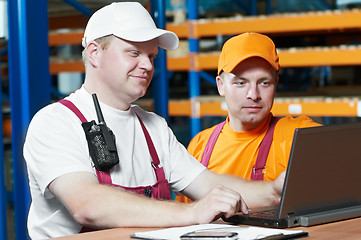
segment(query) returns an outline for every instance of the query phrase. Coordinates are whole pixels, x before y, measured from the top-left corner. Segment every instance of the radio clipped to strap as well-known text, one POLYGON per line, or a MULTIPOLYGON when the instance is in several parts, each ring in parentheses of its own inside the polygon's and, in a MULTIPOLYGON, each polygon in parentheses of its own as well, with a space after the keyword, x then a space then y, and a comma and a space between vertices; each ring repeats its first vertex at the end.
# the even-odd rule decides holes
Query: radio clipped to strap
POLYGON ((115 137, 112 131, 107 126, 104 120, 97 98, 96 94, 92 94, 93 99, 98 119, 98 124, 93 120, 90 122, 83 122, 82 126, 84 130, 88 144, 89 152, 92 160, 95 166, 98 171, 105 171, 109 170, 113 167, 119 163, 119 160, 116 147, 115 137))

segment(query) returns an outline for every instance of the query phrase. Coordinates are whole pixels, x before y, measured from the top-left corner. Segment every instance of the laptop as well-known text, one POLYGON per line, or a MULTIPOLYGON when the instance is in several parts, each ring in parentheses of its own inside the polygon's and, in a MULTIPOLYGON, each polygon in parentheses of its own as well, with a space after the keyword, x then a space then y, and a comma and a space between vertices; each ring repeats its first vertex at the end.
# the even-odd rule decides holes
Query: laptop
POLYGON ((250 213, 246 215, 239 213, 229 218, 224 220, 231 223, 261 226, 265 227, 286 228, 300 226, 308 226, 341 220, 358 217, 361 217, 361 123, 348 124, 296 129, 294 136, 283 190, 280 203, 279 205, 265 208, 261 211, 257 209, 251 209, 250 213))

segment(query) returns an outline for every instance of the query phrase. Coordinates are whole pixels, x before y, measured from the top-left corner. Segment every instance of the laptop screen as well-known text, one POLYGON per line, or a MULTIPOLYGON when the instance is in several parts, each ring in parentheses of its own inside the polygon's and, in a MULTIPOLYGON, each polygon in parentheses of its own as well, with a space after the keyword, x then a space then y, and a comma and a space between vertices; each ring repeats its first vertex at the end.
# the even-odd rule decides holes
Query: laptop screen
POLYGON ((285 185, 283 191, 280 206, 279 218, 285 218, 289 213, 302 214, 312 213, 316 211, 328 210, 361 204, 361 193, 360 189, 361 179, 361 123, 349 124, 317 127, 296 129, 290 156, 285 185))

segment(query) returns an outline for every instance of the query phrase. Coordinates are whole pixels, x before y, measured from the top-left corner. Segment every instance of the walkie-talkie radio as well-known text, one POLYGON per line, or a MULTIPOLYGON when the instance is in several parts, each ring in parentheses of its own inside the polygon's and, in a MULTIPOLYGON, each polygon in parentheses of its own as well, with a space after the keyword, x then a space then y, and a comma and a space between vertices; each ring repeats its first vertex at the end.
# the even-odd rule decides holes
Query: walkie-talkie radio
POLYGON ((94 164, 98 171, 106 171, 110 169, 119 163, 119 160, 116 147, 115 138, 113 133, 107 126, 104 120, 99 104, 96 94, 92 94, 94 104, 98 119, 98 124, 93 120, 90 122, 85 122, 81 124, 85 132, 89 150, 90 155, 94 164))

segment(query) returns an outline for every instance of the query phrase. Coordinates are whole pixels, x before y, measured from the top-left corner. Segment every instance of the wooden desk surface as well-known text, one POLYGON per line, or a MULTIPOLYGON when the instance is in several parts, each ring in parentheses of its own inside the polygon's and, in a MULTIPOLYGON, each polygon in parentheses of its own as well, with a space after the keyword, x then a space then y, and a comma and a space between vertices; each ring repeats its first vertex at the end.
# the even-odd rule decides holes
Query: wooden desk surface
MULTIPOLYGON (((309 233, 309 237, 305 239, 320 239, 327 240, 331 239, 344 240, 361 240, 361 217, 358 218, 342 221, 314 226, 308 227, 291 228, 291 230, 299 229, 309 233)), ((53 239, 60 240, 113 240, 117 240, 130 239, 130 235, 136 232, 155 230, 161 229, 159 228, 118 228, 114 229, 111 229, 79 234, 69 236, 65 237, 55 238, 53 239)))

